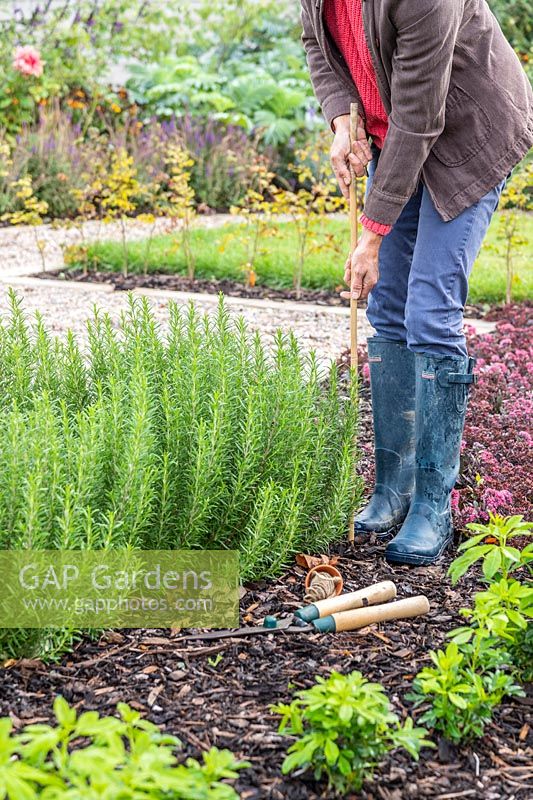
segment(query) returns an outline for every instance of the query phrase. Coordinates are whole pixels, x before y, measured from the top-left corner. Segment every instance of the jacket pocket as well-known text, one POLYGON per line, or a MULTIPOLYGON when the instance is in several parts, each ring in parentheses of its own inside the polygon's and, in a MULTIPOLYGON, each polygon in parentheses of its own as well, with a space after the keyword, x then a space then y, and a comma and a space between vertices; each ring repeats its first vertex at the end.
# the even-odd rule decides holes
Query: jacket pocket
POLYGON ((491 119, 476 99, 465 90, 456 85, 449 92, 446 103, 444 130, 433 147, 432 152, 443 164, 449 167, 455 167, 464 164, 476 155, 489 139, 492 129, 491 119))

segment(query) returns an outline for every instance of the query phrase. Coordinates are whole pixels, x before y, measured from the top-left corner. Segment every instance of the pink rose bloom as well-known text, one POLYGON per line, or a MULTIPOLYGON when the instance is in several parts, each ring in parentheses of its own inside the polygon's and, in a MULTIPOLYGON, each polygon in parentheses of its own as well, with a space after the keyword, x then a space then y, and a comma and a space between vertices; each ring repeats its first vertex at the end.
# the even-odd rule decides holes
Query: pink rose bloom
POLYGON ((43 73, 44 63, 38 50, 30 45, 16 48, 13 59, 13 68, 22 74, 26 76, 40 77, 43 73))

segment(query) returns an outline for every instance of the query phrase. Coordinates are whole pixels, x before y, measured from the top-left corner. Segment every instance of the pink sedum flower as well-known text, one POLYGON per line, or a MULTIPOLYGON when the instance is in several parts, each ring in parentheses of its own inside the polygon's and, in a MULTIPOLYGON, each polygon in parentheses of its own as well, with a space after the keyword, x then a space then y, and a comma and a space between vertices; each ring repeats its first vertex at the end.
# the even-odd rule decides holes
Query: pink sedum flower
POLYGON ((458 511, 459 509, 460 492, 456 489, 453 489, 451 495, 451 505, 452 511, 458 511))
POLYGON ((483 500, 487 509, 494 512, 504 510, 511 507, 513 502, 513 497, 510 491, 506 490, 499 490, 488 488, 484 491, 483 500))
POLYGON ((23 75, 35 77, 40 77, 43 73, 44 63, 38 50, 32 46, 29 45, 16 48, 14 53, 13 62, 13 68, 23 75))

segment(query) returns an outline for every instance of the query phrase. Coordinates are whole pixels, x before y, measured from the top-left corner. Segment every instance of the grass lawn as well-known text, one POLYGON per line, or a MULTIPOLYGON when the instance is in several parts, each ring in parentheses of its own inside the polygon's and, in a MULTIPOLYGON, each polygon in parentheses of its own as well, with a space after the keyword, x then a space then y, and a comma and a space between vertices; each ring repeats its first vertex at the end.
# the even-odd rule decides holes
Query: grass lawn
MULTIPOLYGON (((246 238, 252 232, 235 225, 227 225, 222 228, 193 230, 192 238, 197 278, 245 280, 243 266, 247 259, 246 238), (228 236, 237 232, 237 236, 228 236)), ((348 223, 338 219, 324 219, 317 227, 313 236, 313 250, 306 259, 302 283, 305 288, 335 290, 341 284, 344 260, 349 248, 348 223), (330 245, 317 251, 315 245, 330 241, 330 245)), ((262 251, 256 262, 257 282, 275 288, 291 288, 297 251, 297 236, 292 223, 281 223, 279 227, 279 235, 265 237, 261 246, 262 251)), ((484 246, 472 273, 469 302, 502 302, 505 297, 506 273, 504 258, 492 249, 497 242, 498 213, 491 226, 484 246)), ((133 272, 187 273, 179 236, 158 236, 152 240, 148 254, 146 241, 132 242, 128 248, 129 270, 133 272)), ((519 233, 528 240, 528 245, 517 250, 514 259, 515 275, 513 298, 517 300, 533 297, 533 273, 531 252, 533 245, 533 214, 523 214, 519 233)), ((123 261, 122 243, 105 241, 89 247, 89 258, 92 264, 103 270, 121 270, 123 261)))

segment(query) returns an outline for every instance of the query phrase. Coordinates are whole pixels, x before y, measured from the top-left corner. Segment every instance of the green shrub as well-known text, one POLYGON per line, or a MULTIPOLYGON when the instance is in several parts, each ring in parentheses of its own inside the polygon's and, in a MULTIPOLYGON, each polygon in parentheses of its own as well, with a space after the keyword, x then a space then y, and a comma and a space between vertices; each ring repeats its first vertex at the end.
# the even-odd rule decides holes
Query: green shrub
POLYGON ((518 50, 524 53, 530 48, 533 36, 533 25, 531 15, 531 6, 529 0, 489 0, 489 4, 497 17, 504 33, 512 45, 518 50))
MULTIPOLYGON (((241 128, 216 123, 211 119, 186 116, 178 123, 174 120, 169 124, 164 123, 160 126, 162 131, 175 129, 194 161, 191 171, 191 183, 194 189, 197 203, 217 210, 226 211, 242 200, 253 179, 253 171, 258 159, 256 144, 241 128)), ((151 139, 158 133, 158 126, 150 122, 147 129, 151 139)), ((140 155, 144 158, 144 152, 140 155)))
POLYGON ((183 764, 177 764, 175 753, 180 744, 178 739, 160 732, 157 726, 141 718, 140 714, 125 704, 118 704, 119 717, 100 717, 96 711, 78 714, 59 696, 53 704, 57 725, 36 724, 28 725, 17 736, 13 732, 10 718, 0 719, 0 800, 32 800, 40 796, 44 800, 97 800, 104 797, 143 800, 163 800, 168 797, 177 800, 238 800, 238 795, 225 780, 237 778, 239 770, 247 766, 247 762, 237 762, 229 750, 220 751, 215 748, 204 754, 202 763, 190 758, 183 764))
POLYGON ((533 626, 530 621, 525 629, 518 631, 509 646, 509 651, 512 663, 515 669, 519 680, 524 684, 533 682, 533 626))
POLYGON ((365 779, 371 779, 375 768, 389 751, 402 746, 416 759, 422 746, 433 746, 424 737, 427 732, 424 728, 415 728, 410 717, 401 725, 399 718, 391 710, 389 701, 381 685, 368 682, 358 670, 346 675, 334 672, 326 679, 317 676, 316 683, 309 689, 298 692, 292 703, 273 706, 272 710, 282 716, 279 731, 298 737, 290 747, 282 768, 285 774, 297 769, 311 767, 317 780, 327 776, 329 786, 342 793, 360 789, 365 779))
POLYGON ((450 565, 449 571, 453 585, 475 564, 481 560, 484 579, 489 583, 486 590, 475 594, 473 609, 462 609, 461 613, 470 623, 450 632, 451 641, 446 650, 429 653, 435 667, 426 667, 416 676, 409 699, 428 708, 420 719, 455 744, 482 736, 486 724, 491 720, 493 709, 501 703, 503 697, 524 694, 515 681, 516 677, 526 678, 531 672, 531 637, 528 631, 528 621, 533 615, 533 589, 509 576, 521 568, 527 569, 533 555, 531 544, 521 550, 509 544, 512 539, 522 539, 530 534, 531 525, 518 516, 505 518, 491 513, 489 524, 468 524, 468 528, 475 534, 459 546, 461 553, 450 565))
MULTIPOLYGON (((413 700, 416 706, 429 704, 428 708, 420 718, 421 722, 428 725, 451 742, 456 743, 482 737, 485 726, 491 719, 493 709, 500 704, 504 696, 524 695, 519 686, 515 684, 512 676, 493 666, 494 660, 498 658, 498 651, 487 654, 487 663, 492 665, 485 669, 478 663, 478 671, 472 669, 470 657, 461 651, 456 643, 452 642, 447 646, 446 651, 429 652, 435 666, 425 668, 418 673, 413 684, 413 692, 407 695, 408 699, 413 700)), ((500 662, 505 655, 499 651, 500 662)))
POLYGON ((475 593, 473 609, 462 609, 460 613, 469 621, 469 625, 458 628, 449 633, 453 640, 469 658, 474 670, 479 663, 487 665, 495 652, 501 662, 511 664, 520 679, 527 680, 532 673, 533 656, 530 620, 533 616, 533 587, 509 576, 519 570, 531 570, 529 565, 533 559, 533 545, 529 544, 520 549, 509 544, 512 539, 520 541, 531 535, 531 523, 524 521, 520 515, 506 518, 491 513, 489 524, 485 525, 470 524, 466 526, 476 534, 463 543, 459 549, 465 552, 451 563, 449 571, 454 584, 470 567, 481 559, 484 578, 488 583, 486 590, 475 593))
POLYGON ((503 655, 503 661, 514 667, 520 680, 527 680, 533 668, 531 637, 528 633, 533 615, 533 587, 512 579, 502 578, 491 583, 485 591, 476 593, 474 597, 474 608, 461 609, 461 613, 470 623, 451 632, 452 640, 460 645, 463 652, 468 654, 472 663, 486 662, 488 650, 503 655))
MULTIPOLYGON (((313 356, 304 358, 293 335, 277 332, 271 352, 249 333, 243 320, 232 322, 221 300, 215 316, 200 316, 192 304, 185 311, 171 304, 168 334, 162 335, 145 300, 131 300, 117 332, 108 316, 96 312, 88 327, 89 348, 85 357, 72 334, 65 341, 51 338, 39 318, 30 328, 15 295, 11 295, 11 317, 0 329, 0 548, 75 549, 131 546, 148 549, 240 549, 242 579, 277 574, 301 548, 319 550, 341 535, 357 497, 353 444, 356 422, 356 408, 339 396, 336 366, 324 375, 313 356)), ((8 650, 14 634, 0 632, 0 652, 8 650)))
POLYGON ((129 66, 130 76, 126 84, 133 100, 141 106, 144 117, 166 119, 186 113, 206 119, 210 118, 256 133, 266 145, 284 148, 294 136, 300 139, 309 132, 324 128, 324 120, 317 112, 318 106, 314 97, 304 53, 300 40, 299 13, 293 2, 273 2, 269 0, 227 0, 222 7, 205 0, 200 0, 180 15, 184 35, 175 37, 180 44, 164 55, 156 53, 129 66))
POLYGON ((56 99, 65 103, 73 114, 82 124, 84 132, 93 124, 104 127, 114 113, 113 108, 120 99, 108 86, 110 70, 118 59, 134 56, 140 58, 155 57, 156 44, 158 40, 170 38, 161 36, 161 7, 155 8, 156 2, 147 3, 142 0, 103 0, 96 5, 90 0, 77 0, 75 4, 68 2, 25 3, 10 14, 9 4, 3 3, 0 15, 0 72, 2 79, 0 86, 0 128, 5 129, 14 139, 23 126, 36 121, 40 110, 56 99), (43 74, 37 78, 21 75, 12 67, 13 49, 21 45, 31 45, 39 51, 44 62, 43 74))
POLYGON ((491 513, 489 523, 485 524, 470 523, 465 527, 476 534, 459 544, 458 552, 464 551, 462 555, 455 559, 449 567, 449 574, 454 586, 462 575, 477 561, 482 560, 483 575, 488 580, 493 580, 496 575, 506 579, 511 573, 533 561, 533 544, 529 544, 521 550, 509 545, 511 539, 531 537, 533 524, 523 520, 523 516, 517 515, 505 518, 497 514, 491 513))

